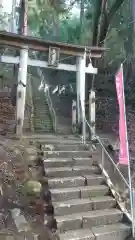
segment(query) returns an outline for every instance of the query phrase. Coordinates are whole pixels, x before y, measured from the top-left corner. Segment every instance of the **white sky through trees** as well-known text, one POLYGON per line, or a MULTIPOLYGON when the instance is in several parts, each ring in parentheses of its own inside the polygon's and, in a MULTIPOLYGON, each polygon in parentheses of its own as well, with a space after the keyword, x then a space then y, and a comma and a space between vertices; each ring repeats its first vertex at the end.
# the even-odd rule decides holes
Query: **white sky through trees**
MULTIPOLYGON (((12 0, 0 0, 0 4, 1 2, 3 6, 3 11, 9 13, 11 13, 12 9, 12 0)), ((71 12, 74 14, 79 14, 79 8, 76 7, 78 6, 74 6, 71 12)))

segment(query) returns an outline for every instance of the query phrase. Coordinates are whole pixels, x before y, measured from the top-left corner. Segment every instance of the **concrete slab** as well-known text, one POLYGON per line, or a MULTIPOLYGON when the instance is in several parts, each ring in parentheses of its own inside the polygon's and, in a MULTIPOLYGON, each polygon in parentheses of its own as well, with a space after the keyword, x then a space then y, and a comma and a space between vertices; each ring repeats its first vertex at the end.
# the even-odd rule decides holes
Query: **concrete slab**
POLYGON ((83 228, 90 228, 94 226, 97 226, 111 224, 118 222, 120 222, 121 221, 123 217, 123 213, 121 211, 114 208, 115 209, 104 209, 104 211, 102 210, 93 211, 85 213, 83 213, 83 228))
POLYGON ((127 237, 131 236, 131 226, 127 225, 123 223, 119 223, 115 224, 109 225, 94 227, 93 226, 92 231, 97 240, 126 240, 127 237))
POLYGON ((101 196, 99 197, 91 198, 92 204, 92 209, 95 210, 108 209, 116 207, 116 200, 113 198, 109 196, 103 196, 101 197, 101 196))
POLYGON ((71 200, 60 202, 53 203, 54 208, 55 216, 59 216, 72 214, 80 212, 87 212, 92 210, 92 202, 88 199, 74 199, 72 200, 71 200))
POLYGON ((88 198, 92 199, 90 198, 94 197, 104 196, 108 195, 109 191, 109 188, 107 186, 103 185, 99 185, 95 186, 91 186, 79 187, 81 194, 80 192, 80 197, 83 198, 88 198))
POLYGON ((83 157, 89 157, 91 155, 90 151, 58 151, 52 150, 54 151, 44 151, 44 156, 47 158, 73 158, 82 156, 83 157))
POLYGON ((63 234, 59 234, 59 236, 60 240, 95 240, 95 236, 93 234, 90 229, 78 229, 80 230, 70 231, 69 231, 63 234))
POLYGON ((76 167, 67 167, 51 168, 46 168, 44 169, 45 173, 46 176, 50 178, 54 178, 67 177, 79 176, 83 176, 96 173, 100 173, 98 172, 100 171, 98 167, 94 166, 80 166, 76 167))
POLYGON ((51 190, 52 201, 56 202, 57 201, 63 201, 75 199, 80 198, 80 189, 78 188, 61 188, 57 189, 51 189, 50 192, 51 190))
POLYGON ((116 209, 110 209, 108 210, 103 210, 105 211, 100 210, 94 211, 85 212, 81 212, 69 215, 60 216, 56 216, 56 218, 57 226, 61 233, 69 230, 73 230, 80 229, 82 226, 85 230, 85 228, 91 228, 97 226, 111 224, 121 221, 123 217, 123 213, 120 211, 116 209))
POLYGON ((80 176, 76 176, 78 177, 73 177, 57 178, 50 179, 49 178, 48 183, 49 188, 53 189, 60 188, 72 187, 83 186, 85 185, 85 178, 80 176))
POLYGON ((71 230, 75 229, 73 230, 80 229, 82 226, 82 216, 78 214, 71 214, 73 215, 58 216, 56 217, 57 227, 61 233, 65 232, 66 231, 71 230))

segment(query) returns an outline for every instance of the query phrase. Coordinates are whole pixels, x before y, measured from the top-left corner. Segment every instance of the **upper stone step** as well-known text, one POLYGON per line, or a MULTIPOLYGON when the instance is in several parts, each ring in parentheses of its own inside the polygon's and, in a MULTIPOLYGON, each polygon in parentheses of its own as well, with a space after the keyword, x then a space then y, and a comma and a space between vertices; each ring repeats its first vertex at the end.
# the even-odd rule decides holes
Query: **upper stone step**
POLYGON ((90 151, 84 151, 86 150, 82 151, 60 151, 56 150, 58 151, 52 150, 47 150, 49 151, 44 151, 44 156, 47 158, 71 158, 86 157, 84 158, 89 157, 91 157, 91 155, 90 151))
POLYGON ((100 185, 96 186, 84 186, 68 188, 50 189, 52 198, 52 201, 56 202, 59 201, 63 201, 75 199, 82 198, 88 198, 104 196, 108 195, 109 191, 109 188, 107 186, 103 185, 100 185))
POLYGON ((79 151, 90 150, 90 146, 85 146, 81 144, 66 144, 68 145, 64 144, 49 144, 51 145, 46 144, 42 144, 42 149, 45 151, 51 150, 49 149, 50 147, 55 151, 79 151))
POLYGON ((59 234, 59 239, 62 240, 124 240, 131 235, 131 230, 130 226, 125 224, 119 223, 115 224, 102 226, 94 227, 90 230, 91 229, 83 229, 75 230, 67 231, 69 232, 59 234))
POLYGON ((115 207, 116 205, 116 201, 114 198, 107 196, 105 196, 103 197, 87 199, 76 199, 60 202, 53 202, 54 209, 55 215, 55 216, 59 216, 72 214, 82 212, 87 212, 93 210, 109 209, 115 207))
POLYGON ((88 185, 91 186, 103 184, 105 183, 105 179, 100 175, 98 175, 94 174, 96 175, 84 176, 86 177, 80 176, 71 177, 57 178, 50 179, 49 178, 48 183, 49 188, 53 189, 60 188, 73 187, 84 186, 88 185))
POLYGON ((89 175, 93 174, 100 173, 100 169, 96 166, 76 166, 74 167, 68 167, 52 168, 46 168, 44 169, 46 177, 53 178, 67 177, 78 176, 82 176, 89 175))
POLYGON ((90 228, 102 225, 112 224, 118 222, 122 221, 123 217, 123 213, 120 210, 116 209, 105 209, 104 211, 102 210, 93 211, 77 213, 75 214, 60 216, 56 216, 57 228, 60 232, 64 232, 69 230, 73 230, 83 228, 90 228))
POLYGON ((49 144, 49 143, 51 144, 52 143, 56 144, 60 143, 65 144, 81 144, 82 142, 81 138, 77 137, 76 137, 73 135, 65 135, 49 134, 26 134, 28 135, 24 135, 23 138, 32 140, 36 143, 37 142, 49 144))
POLYGON ((57 158, 45 159, 44 162, 44 167, 47 168, 51 168, 56 167, 54 168, 61 167, 67 167, 78 166, 82 166, 86 165, 88 166, 93 164, 97 162, 97 158, 96 156, 92 156, 88 158, 64 158, 66 159, 57 158))

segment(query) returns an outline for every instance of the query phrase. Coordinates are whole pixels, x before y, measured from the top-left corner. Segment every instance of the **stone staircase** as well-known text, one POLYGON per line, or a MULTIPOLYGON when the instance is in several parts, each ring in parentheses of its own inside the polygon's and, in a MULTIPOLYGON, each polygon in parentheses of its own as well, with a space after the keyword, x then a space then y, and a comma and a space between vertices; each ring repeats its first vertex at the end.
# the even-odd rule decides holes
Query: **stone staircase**
POLYGON ((52 120, 50 114, 48 105, 44 96, 41 101, 41 94, 40 97, 36 97, 33 99, 34 111, 34 128, 35 132, 42 133, 46 133, 53 132, 53 127, 52 120))
POLYGON ((123 212, 119 209, 116 201, 113 197, 109 188, 106 183, 105 179, 98 166, 99 155, 88 148, 84 148, 79 141, 80 140, 61 139, 56 136, 55 140, 50 141, 46 138, 41 140, 42 148, 44 152, 44 167, 45 177, 48 181, 47 189, 51 192, 51 199, 54 210, 54 218, 56 221, 56 231, 57 235, 60 240, 89 240, 87 239, 96 240, 124 240, 131 235, 131 227, 125 219, 123 212))
POLYGON ((57 122, 56 129, 57 133, 59 134, 68 135, 72 134, 72 96, 64 95, 51 94, 51 90, 50 89, 50 94, 53 106, 54 110, 55 108, 55 112, 57 119, 56 124, 57 122))
POLYGON ((32 85, 33 97, 33 101, 34 113, 34 117, 33 121, 34 123, 34 131, 40 133, 46 133, 53 132, 53 124, 49 108, 44 92, 45 91, 38 91, 38 86, 35 82, 34 84, 34 79, 32 85))

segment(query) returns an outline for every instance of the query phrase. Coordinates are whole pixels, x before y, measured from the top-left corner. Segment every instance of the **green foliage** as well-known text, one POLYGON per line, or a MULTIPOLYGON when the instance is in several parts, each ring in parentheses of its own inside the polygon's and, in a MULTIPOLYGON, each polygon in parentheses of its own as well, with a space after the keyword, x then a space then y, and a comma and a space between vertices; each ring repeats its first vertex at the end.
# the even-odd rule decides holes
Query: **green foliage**
POLYGON ((96 43, 100 45, 104 45, 112 50, 106 52, 104 56, 104 61, 102 61, 102 64, 111 66, 115 63, 118 64, 126 58, 131 56, 134 50, 134 30, 132 21, 133 19, 131 8, 131 0, 103 0, 97 0, 93 1, 85 0, 72 0, 68 1, 54 0, 38 0, 34 2, 36 3, 29 6, 29 28, 35 35, 40 36, 46 39, 53 39, 57 32, 59 41, 76 44, 80 44, 90 45, 96 43), (72 14, 71 10, 75 5, 80 11, 80 15, 72 14), (104 2, 105 3, 104 8, 101 8, 101 4, 104 2), (109 22, 104 22, 105 17, 109 22), (85 9, 81 9, 82 6, 85 9))
POLYGON ((80 26, 78 18, 74 17, 75 18, 68 18, 68 22, 67 19, 62 20, 60 24, 60 37, 61 41, 67 42, 70 43, 77 44, 79 42, 80 34, 79 35, 80 26))

